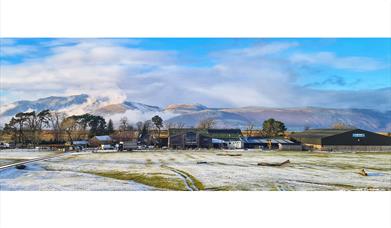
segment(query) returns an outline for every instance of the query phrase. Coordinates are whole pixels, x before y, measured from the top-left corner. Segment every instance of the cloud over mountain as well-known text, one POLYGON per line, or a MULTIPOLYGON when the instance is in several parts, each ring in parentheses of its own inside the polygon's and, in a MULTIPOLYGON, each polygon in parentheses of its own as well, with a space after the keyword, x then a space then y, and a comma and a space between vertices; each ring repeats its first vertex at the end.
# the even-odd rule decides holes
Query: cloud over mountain
POLYGON ((3 64, 0 70, 1 76, 1 104, 23 99, 36 99, 50 95, 74 95, 83 93, 98 97, 108 97, 111 103, 121 103, 127 100, 135 100, 152 105, 163 106, 173 103, 201 103, 207 106, 216 107, 264 106, 277 107, 314 106, 350 108, 369 108, 385 110, 389 104, 390 84, 381 88, 357 90, 343 89, 334 90, 317 88, 325 82, 337 83, 342 88, 346 87, 347 83, 343 84, 346 80, 330 80, 324 78, 314 87, 309 83, 298 83, 304 77, 296 66, 328 66, 333 68, 364 72, 390 67, 379 60, 363 56, 339 56, 331 52, 297 52, 295 48, 301 47, 300 42, 276 41, 236 48, 230 48, 210 52, 207 57, 211 60, 209 64, 198 66, 184 63, 179 56, 178 52, 166 49, 148 49, 138 46, 143 41, 127 39, 61 39, 49 41, 43 41, 39 44, 29 46, 46 53, 38 56, 30 55, 32 51, 25 45, 6 41, 4 47, 5 53, 17 55, 25 54, 23 61, 11 64, 3 64), (17 52, 10 50, 19 47, 17 52))
POLYGON ((327 108, 307 107, 285 108, 248 107, 232 108, 224 108, 208 107, 201 104, 173 104, 164 108, 131 101, 126 101, 119 103, 112 103, 110 99, 99 97, 94 97, 84 94, 74 96, 60 97, 53 96, 39 99, 34 101, 22 101, 0 106, 0 127, 14 115, 19 112, 32 111, 41 111, 45 109, 56 111, 64 112, 70 115, 89 113, 103 116, 107 120, 111 118, 116 126, 122 117, 127 117, 130 123, 134 124, 139 121, 149 120, 155 115, 161 116, 165 121, 183 124, 188 127, 194 127, 202 120, 206 118, 213 118, 218 126, 215 127, 238 128, 244 129, 251 123, 255 124, 257 128, 261 127, 263 121, 269 118, 274 118, 283 121, 290 130, 302 130, 305 126, 314 128, 325 127, 329 127, 334 123, 341 122, 361 128, 369 130, 382 131, 391 131, 391 111, 380 112, 375 110, 363 109, 343 109, 327 108))

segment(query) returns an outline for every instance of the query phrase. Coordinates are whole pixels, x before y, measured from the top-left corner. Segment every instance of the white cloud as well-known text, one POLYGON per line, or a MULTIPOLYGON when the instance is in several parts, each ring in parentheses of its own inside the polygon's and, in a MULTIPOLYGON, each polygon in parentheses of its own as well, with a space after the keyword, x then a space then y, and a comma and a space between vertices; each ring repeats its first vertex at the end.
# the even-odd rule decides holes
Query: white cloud
POLYGON ((163 120, 167 120, 178 115, 180 115, 170 112, 166 111, 156 112, 142 112, 138 110, 128 110, 124 113, 122 113, 111 115, 110 118, 114 123, 115 125, 119 124, 121 118, 126 117, 128 118, 129 124, 135 125, 138 121, 142 121, 151 120, 152 116, 159 115, 163 120))
POLYGON ((0 54, 3 56, 9 56, 24 55, 28 55, 32 53, 37 51, 37 48, 33 46, 27 45, 9 46, 3 45, 3 43, 0 47, 0 54))
POLYGON ((342 69, 358 71, 371 71, 381 69, 387 67, 387 65, 376 60, 371 58, 358 56, 340 57, 336 56, 334 53, 328 52, 319 52, 317 53, 298 53, 291 55, 290 59, 293 63, 297 63, 319 65, 324 65, 332 67, 338 69, 342 69))
POLYGON ((120 97, 124 97, 124 93, 119 86, 123 77, 125 81, 130 80, 133 74, 151 69, 163 65, 170 65, 174 58, 174 53, 169 52, 149 51, 112 45, 110 42, 85 42, 87 41, 71 46, 58 46, 51 48, 53 55, 39 59, 32 59, 20 64, 6 65, 0 69, 1 76, 1 89, 12 95, 17 95, 15 99, 35 99, 46 95, 71 95, 85 93, 96 95, 108 95, 116 100, 120 97))
POLYGON ((221 58, 233 58, 254 57, 258 57, 276 54, 282 52, 286 50, 300 45, 296 42, 272 42, 274 43, 270 43, 258 45, 246 48, 231 49, 214 53, 212 53, 212 57, 213 56, 221 58))
MULTIPOLYGON (((182 65, 178 59, 175 52, 146 50, 121 46, 121 40, 75 40, 68 41, 58 40, 56 44, 47 44, 53 54, 39 59, 32 59, 20 64, 6 65, 1 68, 1 89, 6 91, 8 101, 12 96, 15 100, 26 99, 34 99, 51 95, 72 95, 86 93, 95 96, 109 96, 112 103, 119 103, 126 99, 162 107, 174 103, 199 103, 212 107, 267 106, 277 107, 312 106, 343 107, 369 107, 376 108, 387 103, 386 92, 368 91, 359 94, 348 91, 320 91, 296 85, 297 76, 291 63, 320 64, 327 64, 337 68, 371 70, 379 67, 379 63, 363 57, 338 57, 330 53, 319 53, 313 56, 298 54, 294 55, 289 59, 280 58, 278 54, 298 45, 297 43, 281 42, 276 42, 248 48, 227 50, 212 54, 216 61, 216 65, 201 67, 191 67, 182 65), (362 95, 364 103, 354 100, 362 95)), ((127 115, 142 118, 144 114, 130 111, 127 115)))
POLYGON ((67 46, 71 46, 84 43, 91 44, 93 44, 97 46, 102 45, 120 46, 127 45, 137 45, 141 43, 141 39, 116 38, 95 38, 97 39, 90 38, 86 39, 80 38, 57 38, 59 39, 49 40, 45 40, 41 42, 40 43, 41 46, 46 47, 67 46))

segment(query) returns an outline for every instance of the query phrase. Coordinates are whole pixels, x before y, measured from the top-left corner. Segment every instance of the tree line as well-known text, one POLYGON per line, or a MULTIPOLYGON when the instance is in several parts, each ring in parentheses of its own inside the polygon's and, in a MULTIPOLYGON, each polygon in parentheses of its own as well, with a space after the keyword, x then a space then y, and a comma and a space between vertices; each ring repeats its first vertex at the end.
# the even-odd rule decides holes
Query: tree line
POLYGON ((138 132, 138 139, 143 142, 150 144, 151 141, 158 142, 161 130, 171 128, 183 128, 185 124, 177 123, 164 122, 160 116, 156 115, 151 120, 139 121, 134 125, 125 117, 120 119, 117 130, 114 127, 113 121, 111 119, 107 122, 102 116, 87 113, 80 115, 72 115, 68 116, 67 113, 47 110, 43 110, 39 112, 34 111, 28 112, 21 112, 12 117, 9 122, 4 125, 2 132, 11 136, 11 140, 16 143, 25 145, 28 144, 37 145, 47 140, 41 135, 45 129, 52 135, 51 143, 63 143, 67 141, 71 142, 75 140, 85 140, 100 135, 111 135, 115 133, 119 135, 124 134, 138 132), (157 130, 157 134, 150 135, 150 130, 157 130))
POLYGON ((280 121, 276 120, 272 118, 266 119, 263 123, 261 128, 256 128, 256 124, 253 122, 249 122, 246 129, 248 136, 252 136, 256 133, 261 136, 266 137, 272 137, 283 136, 285 132, 287 129, 284 123, 280 121))
POLYGON ((41 134, 43 130, 50 130, 53 136, 55 142, 60 142, 64 141, 63 135, 67 135, 67 140, 72 141, 76 139, 80 139, 86 136, 90 138, 97 135, 110 134, 114 132, 113 122, 111 120, 107 123, 103 117, 96 115, 88 114, 67 116, 65 113, 46 110, 38 112, 33 111, 29 112, 21 112, 16 114, 9 122, 4 125, 3 132, 10 134, 13 140, 17 143, 38 145, 42 141, 41 134))
MULTIPOLYGON (((149 120, 137 122, 134 126, 126 117, 122 117, 119 121, 117 130, 111 119, 107 122, 102 116, 90 114, 74 115, 69 116, 62 112, 44 110, 39 112, 34 111, 17 113, 9 122, 4 125, 3 132, 11 135, 12 140, 16 143, 38 145, 44 140, 41 135, 44 130, 50 131, 53 143, 62 143, 66 141, 83 140, 91 138, 98 135, 110 135, 114 133, 119 135, 131 132, 137 132, 138 140, 147 144, 160 142, 160 134, 163 129, 176 128, 184 128, 186 124, 180 123, 173 123, 168 121, 164 121, 160 116, 156 115, 149 120)), ((261 131, 262 135, 272 137, 282 135, 287 130, 283 122, 272 119, 264 120, 261 130, 255 130, 255 124, 250 124, 246 131, 254 131, 261 131)), ((214 128, 217 126, 216 120, 212 118, 200 119, 195 128, 207 129, 214 128)))

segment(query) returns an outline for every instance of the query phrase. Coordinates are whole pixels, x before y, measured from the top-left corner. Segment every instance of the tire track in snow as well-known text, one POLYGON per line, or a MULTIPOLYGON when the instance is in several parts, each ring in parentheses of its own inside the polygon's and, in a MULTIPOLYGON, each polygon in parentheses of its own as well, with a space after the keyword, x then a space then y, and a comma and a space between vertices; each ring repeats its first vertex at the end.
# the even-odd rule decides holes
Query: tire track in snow
POLYGON ((188 176, 188 174, 182 171, 181 170, 166 166, 161 166, 170 170, 176 174, 183 180, 185 184, 187 189, 190 191, 199 191, 191 177, 188 176))
POLYGON ((43 157, 32 159, 26 161, 18 162, 6 165, 0 167, 0 170, 3 170, 9 168, 15 167, 19 165, 22 165, 34 162, 47 160, 53 158, 65 156, 73 153, 62 153, 60 154, 59 154, 43 157))

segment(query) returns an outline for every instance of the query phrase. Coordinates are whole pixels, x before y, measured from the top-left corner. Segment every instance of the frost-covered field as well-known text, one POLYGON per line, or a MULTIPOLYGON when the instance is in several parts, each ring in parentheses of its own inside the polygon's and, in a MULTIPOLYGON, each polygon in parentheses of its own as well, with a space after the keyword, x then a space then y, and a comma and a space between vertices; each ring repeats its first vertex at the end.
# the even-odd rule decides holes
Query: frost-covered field
MULTIPOLYGON (((391 153, 332 153, 260 151, 234 151, 226 152, 214 150, 195 151, 147 151, 116 153, 87 153, 69 154, 65 156, 38 162, 28 166, 26 170, 8 169, 0 172, 0 182, 1 190, 267 190, 391 190, 391 153), (257 162, 281 162, 289 159, 291 163, 286 166, 280 167, 258 166, 257 162), (362 169, 366 169, 368 176, 362 176, 357 173, 362 169), (241 154, 241 156, 217 156, 222 153, 235 154, 241 154)), ((15 152, 1 152, 1 156, 17 157, 10 154, 15 152)), ((22 156, 22 152, 17 153, 22 156)))
POLYGON ((56 154, 56 152, 50 151, 45 151, 26 149, 10 149, 8 150, 0 150, 0 166, 11 164, 16 162, 20 162, 32 159, 48 156, 56 154))

